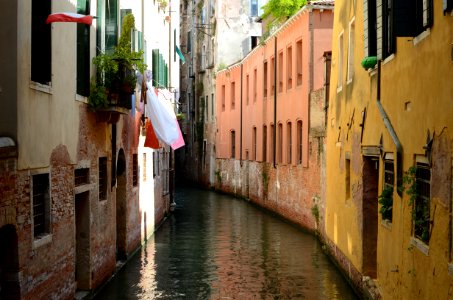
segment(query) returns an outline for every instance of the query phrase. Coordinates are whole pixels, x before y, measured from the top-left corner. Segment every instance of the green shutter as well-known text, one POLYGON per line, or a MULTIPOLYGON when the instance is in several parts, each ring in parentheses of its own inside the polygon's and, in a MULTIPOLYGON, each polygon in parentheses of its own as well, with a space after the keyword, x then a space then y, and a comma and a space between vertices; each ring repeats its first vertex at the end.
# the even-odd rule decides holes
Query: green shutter
POLYGON ((118 40, 118 0, 106 0, 105 7, 105 52, 113 52, 118 40))
MULTIPOLYGON (((90 66, 90 54, 89 50, 90 40, 90 28, 88 25, 79 23, 77 26, 77 65, 76 84, 76 88, 77 94, 85 96, 89 96, 89 88, 90 66)), ((90 13, 89 8, 89 0, 77 0, 77 13, 87 15, 90 13)))
POLYGON ((158 86, 158 82, 159 68, 159 50, 157 49, 153 49, 152 52, 152 68, 153 86, 158 86))

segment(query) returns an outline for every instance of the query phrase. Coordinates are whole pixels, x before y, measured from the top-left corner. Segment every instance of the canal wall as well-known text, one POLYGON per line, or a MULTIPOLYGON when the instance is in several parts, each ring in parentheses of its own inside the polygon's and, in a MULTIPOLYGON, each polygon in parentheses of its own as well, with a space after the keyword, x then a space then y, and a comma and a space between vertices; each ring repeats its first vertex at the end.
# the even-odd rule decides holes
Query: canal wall
POLYGON ((254 203, 279 215, 297 225, 309 231, 323 231, 322 226, 323 212, 324 205, 322 201, 321 174, 321 169, 323 142, 322 138, 312 137, 310 141, 310 167, 305 167, 301 165, 274 165, 266 162, 242 161, 231 159, 216 159, 216 173, 215 189, 227 193, 249 200, 254 203))

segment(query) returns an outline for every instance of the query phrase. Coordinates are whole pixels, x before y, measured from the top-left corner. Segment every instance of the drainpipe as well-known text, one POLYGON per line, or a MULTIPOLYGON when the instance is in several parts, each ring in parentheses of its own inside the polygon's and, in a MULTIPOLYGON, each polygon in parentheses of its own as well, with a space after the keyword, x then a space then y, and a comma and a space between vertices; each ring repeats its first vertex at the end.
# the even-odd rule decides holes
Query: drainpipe
POLYGON ((240 79, 241 77, 240 84, 240 164, 242 168, 242 147, 243 129, 243 65, 241 62, 241 72, 240 79))
MULTIPOLYGON (((383 107, 380 100, 381 94, 381 61, 378 61, 378 71, 377 94, 377 99, 376 103, 385 126, 387 129, 395 145, 397 154, 396 162, 397 172, 397 187, 400 187, 402 184, 402 178, 403 174, 402 167, 403 147, 390 121, 390 120, 383 107)), ((402 196, 402 191, 397 188, 397 192, 400 197, 402 196)))
POLYGON ((275 36, 274 43, 274 94, 274 124, 273 145, 273 167, 276 168, 276 140, 277 126, 276 122, 277 118, 277 67, 278 63, 277 58, 277 36, 275 36))

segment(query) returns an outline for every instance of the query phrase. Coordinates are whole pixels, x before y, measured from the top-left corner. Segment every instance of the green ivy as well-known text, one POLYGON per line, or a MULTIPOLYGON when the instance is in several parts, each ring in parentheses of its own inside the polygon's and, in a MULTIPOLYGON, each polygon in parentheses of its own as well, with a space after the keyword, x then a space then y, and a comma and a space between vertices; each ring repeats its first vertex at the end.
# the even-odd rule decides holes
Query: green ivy
POLYGON ((389 186, 386 186, 383 190, 381 194, 378 198, 378 202, 381 206, 379 211, 383 220, 392 220, 393 199, 393 187, 389 186))

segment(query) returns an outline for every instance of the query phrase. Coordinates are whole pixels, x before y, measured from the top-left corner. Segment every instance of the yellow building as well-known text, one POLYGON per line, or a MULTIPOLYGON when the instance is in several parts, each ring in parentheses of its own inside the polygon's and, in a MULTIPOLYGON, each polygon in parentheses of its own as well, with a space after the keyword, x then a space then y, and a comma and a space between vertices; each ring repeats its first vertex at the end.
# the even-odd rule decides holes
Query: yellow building
POLYGON ((335 4, 331 80, 327 129, 326 241, 329 249, 357 287, 367 295, 387 299, 453 299, 452 224, 451 215, 452 191, 453 89, 453 30, 452 1, 432 0, 374 0, 352 1, 337 0, 335 4))

